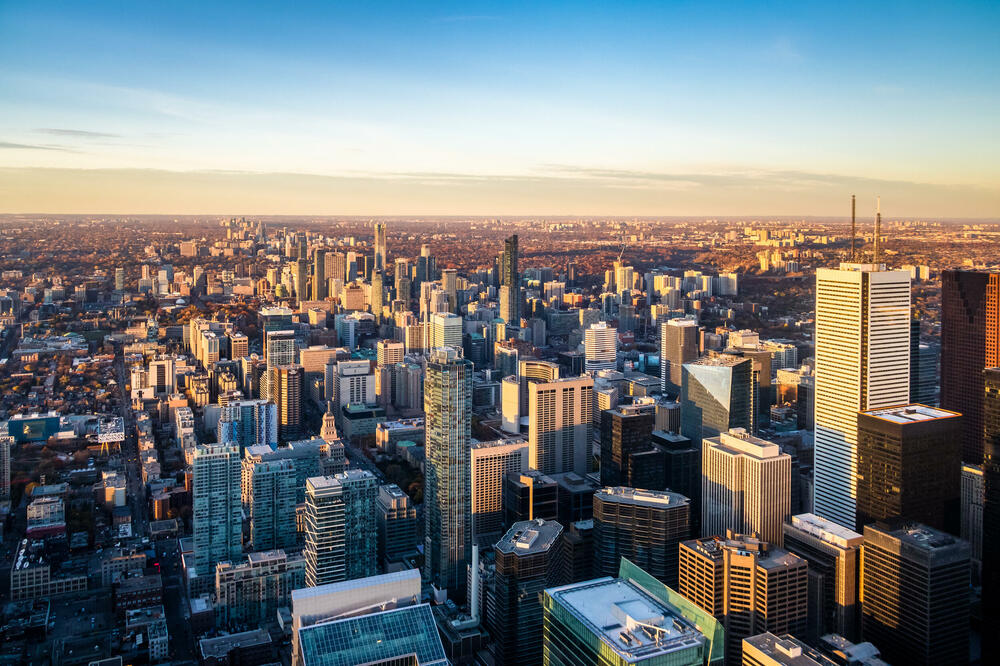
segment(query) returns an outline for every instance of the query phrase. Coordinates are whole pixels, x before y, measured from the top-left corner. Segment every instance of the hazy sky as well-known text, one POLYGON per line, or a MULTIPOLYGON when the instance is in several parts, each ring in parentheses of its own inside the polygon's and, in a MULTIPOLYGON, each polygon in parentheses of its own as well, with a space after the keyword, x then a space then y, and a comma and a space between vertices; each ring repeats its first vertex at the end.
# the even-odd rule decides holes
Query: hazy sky
POLYGON ((865 213, 879 193, 887 215, 999 217, 1000 213, 1000 3, 631 3, 336 3, 68 2, 0 0, 0 212, 432 214, 636 214, 649 215, 834 214, 846 212, 851 192, 865 213))

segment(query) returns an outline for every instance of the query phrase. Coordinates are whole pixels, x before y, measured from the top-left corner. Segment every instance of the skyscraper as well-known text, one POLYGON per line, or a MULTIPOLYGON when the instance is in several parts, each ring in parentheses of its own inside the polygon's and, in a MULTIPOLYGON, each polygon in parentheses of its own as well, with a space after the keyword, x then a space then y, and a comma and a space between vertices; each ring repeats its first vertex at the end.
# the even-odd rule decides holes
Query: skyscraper
POLYGON ((691 319, 672 319, 663 323, 660 328, 660 375, 662 392, 678 395, 681 388, 683 376, 683 365, 698 358, 698 326, 696 321, 691 319))
POLYGON ((504 250, 501 257, 500 318, 506 323, 513 326, 519 326, 521 318, 520 309, 520 275, 518 271, 518 237, 516 233, 504 241, 504 250))
POLYGON ((690 439, 693 446, 700 448, 703 438, 715 437, 733 428, 742 428, 749 430, 751 422, 752 364, 751 359, 729 355, 720 355, 712 357, 705 357, 684 365, 681 394, 681 434, 690 439))
POLYGON ((542 663, 542 607, 539 599, 544 590, 562 582, 562 525, 553 521, 534 520, 515 523, 494 546, 496 569, 494 583, 486 617, 493 642, 493 653, 498 665, 529 665, 542 663))
POLYGON ((296 347, 294 330, 275 330, 265 331, 265 357, 268 368, 296 363, 296 347))
POLYGON ((195 569, 198 576, 212 576, 216 562, 238 558, 242 551, 241 465, 239 449, 233 446, 221 445, 201 445, 196 448, 192 463, 192 507, 195 569))
POLYGON ((312 300, 318 301, 323 300, 327 297, 326 255, 326 251, 317 248, 314 253, 314 262, 312 292, 312 300))
POLYGON ((604 369, 616 370, 617 366, 617 329, 608 326, 606 322, 596 322, 585 330, 585 370, 594 371, 604 369))
POLYGON ((860 591, 861 552, 864 539, 862 535, 823 518, 808 513, 792 516, 784 526, 784 548, 808 561, 809 573, 809 623, 806 636, 812 640, 829 633, 841 635, 853 641, 858 639, 860 626, 860 591))
POLYGON ((458 598, 463 598, 466 585, 466 568, 471 556, 471 499, 469 490, 469 448, 471 432, 472 363, 463 358, 460 347, 440 347, 432 350, 426 370, 424 406, 425 415, 426 461, 424 507, 426 523, 424 577, 440 590, 446 589, 458 598))
POLYGON ((377 222, 374 226, 374 265, 373 270, 378 272, 386 270, 387 266, 386 224, 382 222, 377 222))
POLYGON ((741 429, 733 429, 716 437, 702 440, 702 457, 701 530, 703 534, 714 535, 725 534, 727 530, 742 534, 756 534, 761 539, 775 545, 782 545, 782 526, 790 514, 791 480, 791 457, 781 451, 777 444, 753 436, 741 429))
POLYGON ((270 367, 266 372, 266 398, 275 403, 278 420, 278 435, 280 440, 285 441, 297 439, 301 433, 303 366, 293 364, 270 367))
POLYGON ((243 500, 250 525, 250 542, 252 551, 262 551, 293 548, 296 543, 295 510, 296 506, 296 478, 294 461, 288 459, 257 462, 251 457, 242 460, 242 476, 243 500))
POLYGON ((840 269, 817 269, 816 285, 815 462, 814 513, 849 528, 856 524, 857 412, 909 403, 910 280, 908 271, 888 271, 881 264, 841 264, 840 269))
POLYGON ((588 473, 590 465, 592 438, 593 381, 592 377, 574 377, 542 381, 533 381, 528 378, 521 378, 527 389, 527 400, 529 423, 529 434, 528 449, 530 466, 546 474, 555 474, 572 471, 583 476, 588 473))
POLYGON ((690 537, 690 503, 687 497, 668 491, 652 491, 621 487, 607 487, 595 493, 593 500, 595 574, 599 576, 613 575, 618 568, 621 558, 626 558, 668 586, 676 588, 678 565, 678 544, 690 537))
POLYGON ((872 522, 896 518, 919 522, 958 535, 960 527, 961 455, 962 414, 916 404, 859 412, 858 419, 857 490, 857 530, 872 522))
POLYGON ((391 561, 417 551, 417 522, 416 511, 408 495, 395 484, 387 484, 379 488, 376 511, 376 518, 378 526, 378 549, 381 562, 391 561))
POLYGON ((900 522, 865 525, 862 579, 862 631, 864 638, 875 644, 889 663, 914 665, 967 664, 969 654, 969 607, 970 553, 968 543, 918 523, 900 522))
POLYGON ((308 287, 309 267, 309 263, 307 259, 303 258, 298 258, 294 264, 295 272, 295 289, 296 299, 301 302, 309 299, 308 287))
POLYGON ((983 459, 983 431, 984 369, 1000 366, 1000 272, 944 270, 941 277, 941 310, 940 407, 963 414, 962 455, 964 461, 979 465, 983 459))
POLYGON ((429 330, 429 349, 434 349, 440 347, 452 347, 458 349, 462 349, 462 318, 452 313, 434 313, 430 315, 429 330))
POLYGON ((655 412, 655 404, 623 405, 614 409, 601 411, 600 462, 600 472, 601 484, 605 486, 624 486, 658 490, 662 489, 664 474, 661 463, 658 476, 655 472, 649 475, 649 469, 638 469, 633 463, 633 454, 649 451, 652 445, 651 436, 654 428, 655 412))
MULTIPOLYGON (((982 601, 983 626, 1000 626, 1000 560, 994 555, 1000 551, 1000 368, 991 368, 984 371, 984 396, 983 409, 984 439, 982 521, 982 601)), ((996 662, 1000 657, 1000 638, 995 633, 983 635, 983 651, 984 663, 996 662)))
POLYGON ((384 273, 380 270, 376 270, 372 272, 370 288, 370 296, 369 300, 371 311, 375 318, 376 327, 382 322, 383 314, 384 286, 384 273))
POLYGON ((471 506, 474 538, 478 541, 487 536, 503 534, 503 497, 504 479, 509 472, 522 473, 528 469, 528 444, 521 439, 501 440, 482 442, 474 441, 470 448, 470 480, 471 506))
POLYGON ((306 585, 312 587, 345 580, 345 537, 343 489, 336 477, 322 476, 307 479, 305 497, 305 542, 303 552, 306 562, 306 585))
POLYGON ((0 499, 10 498, 11 472, 11 449, 14 443, 14 439, 12 436, 4 435, 0 437, 0 499))
POLYGON ((764 632, 802 634, 806 628, 807 614, 807 562, 798 556, 750 537, 729 532, 725 537, 718 536, 682 542, 679 551, 679 592, 704 610, 717 618, 724 625, 726 642, 725 655, 727 664, 738 665, 741 661, 742 639, 764 632))
POLYGON ((220 407, 220 415, 216 431, 217 443, 238 445, 242 452, 246 447, 265 445, 273 447, 278 444, 278 418, 276 405, 272 401, 260 399, 234 401, 220 407))
POLYGON ((350 580, 372 576, 377 573, 377 536, 376 505, 379 486, 376 478, 370 471, 352 468, 334 476, 341 486, 344 512, 345 579, 350 580))

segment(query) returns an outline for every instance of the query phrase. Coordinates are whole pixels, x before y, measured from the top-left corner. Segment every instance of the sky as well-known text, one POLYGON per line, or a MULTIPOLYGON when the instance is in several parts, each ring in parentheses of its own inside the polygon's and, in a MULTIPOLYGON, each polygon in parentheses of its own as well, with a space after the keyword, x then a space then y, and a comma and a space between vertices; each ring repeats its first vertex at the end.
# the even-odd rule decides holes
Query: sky
POLYGON ((1000 3, 622 2, 449 3, 66 2, 0 0, 0 213, 436 215, 843 215, 855 193, 862 214, 881 196, 886 217, 1000 218, 1000 3))

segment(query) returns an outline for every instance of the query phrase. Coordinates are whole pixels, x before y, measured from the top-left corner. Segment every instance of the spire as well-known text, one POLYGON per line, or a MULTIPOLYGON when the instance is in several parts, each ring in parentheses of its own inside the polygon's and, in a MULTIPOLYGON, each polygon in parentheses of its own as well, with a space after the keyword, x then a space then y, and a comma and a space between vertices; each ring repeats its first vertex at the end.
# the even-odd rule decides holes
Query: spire
POLYGON ((851 202, 851 251, 850 258, 851 262, 857 262, 856 239, 856 197, 852 193, 851 202))
POLYGON ((873 255, 873 263, 878 264, 879 262, 880 249, 881 229, 880 197, 877 197, 877 210, 875 224, 875 231, 873 255))
POLYGON ((331 442, 339 439, 335 422, 335 416, 333 408, 333 401, 327 401, 327 410, 323 417, 320 437, 327 442, 331 442))

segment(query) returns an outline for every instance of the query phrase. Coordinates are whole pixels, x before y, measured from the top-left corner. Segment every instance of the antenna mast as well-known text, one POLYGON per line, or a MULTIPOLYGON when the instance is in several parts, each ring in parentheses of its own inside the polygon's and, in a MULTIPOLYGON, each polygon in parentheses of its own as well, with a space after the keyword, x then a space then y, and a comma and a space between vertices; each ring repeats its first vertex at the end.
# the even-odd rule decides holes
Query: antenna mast
POLYGON ((877 210, 875 224, 875 232, 873 256, 873 263, 878 264, 879 262, 880 248, 881 226, 880 197, 877 197, 877 210))
POLYGON ((851 262, 857 262, 856 241, 856 197, 852 193, 851 210, 851 251, 850 258, 851 262))

